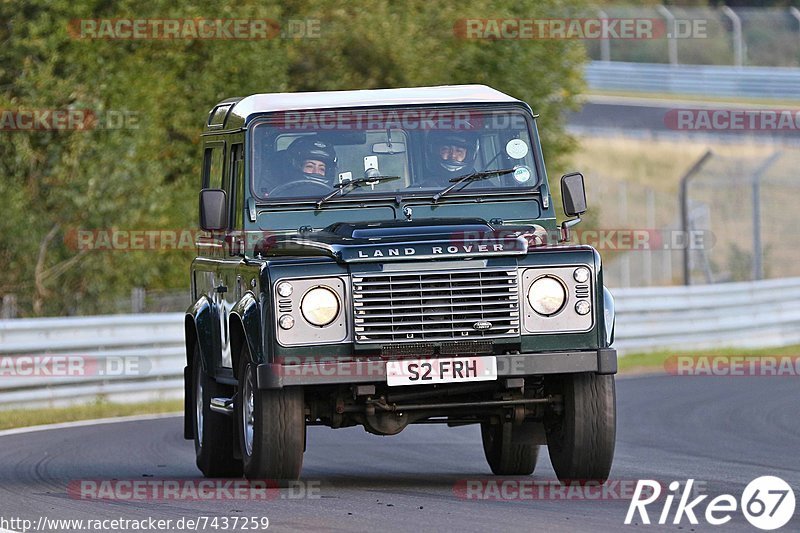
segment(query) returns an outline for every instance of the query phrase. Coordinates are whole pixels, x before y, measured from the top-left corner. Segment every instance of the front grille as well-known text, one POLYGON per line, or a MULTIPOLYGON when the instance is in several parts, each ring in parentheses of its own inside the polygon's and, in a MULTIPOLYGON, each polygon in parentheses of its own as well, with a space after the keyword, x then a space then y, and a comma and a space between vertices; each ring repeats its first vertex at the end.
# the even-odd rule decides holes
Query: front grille
POLYGON ((474 270, 361 273, 353 274, 353 286, 355 337, 356 343, 363 344, 432 341, 466 341, 474 339, 494 339, 519 335, 519 297, 516 268, 474 270), (485 329, 490 322, 491 328, 485 329))

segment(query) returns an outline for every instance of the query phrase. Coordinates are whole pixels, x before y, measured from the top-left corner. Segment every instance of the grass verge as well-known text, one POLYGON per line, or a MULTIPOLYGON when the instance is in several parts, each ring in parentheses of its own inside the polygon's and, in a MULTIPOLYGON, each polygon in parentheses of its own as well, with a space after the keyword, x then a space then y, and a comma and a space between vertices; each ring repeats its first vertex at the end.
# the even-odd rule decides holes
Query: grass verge
POLYGON ((598 96, 608 96, 626 98, 663 100, 670 100, 690 102, 697 102, 698 104, 719 103, 749 104, 762 105, 783 105, 796 107, 798 104, 798 99, 785 99, 746 97, 734 97, 686 94, 647 92, 603 90, 594 89, 584 94, 585 97, 598 96))
POLYGON ((163 400, 153 402, 125 404, 100 401, 67 407, 0 410, 0 430, 46 424, 105 418, 147 414, 156 414, 180 411, 183 409, 183 400, 163 400))
POLYGON ((800 345, 785 346, 787 347, 758 349, 750 348, 725 348, 712 350, 694 351, 663 351, 641 354, 633 354, 625 355, 619 358, 619 373, 624 375, 665 372, 665 363, 668 358, 675 356, 710 357, 732 357, 787 356, 800 356, 800 345))

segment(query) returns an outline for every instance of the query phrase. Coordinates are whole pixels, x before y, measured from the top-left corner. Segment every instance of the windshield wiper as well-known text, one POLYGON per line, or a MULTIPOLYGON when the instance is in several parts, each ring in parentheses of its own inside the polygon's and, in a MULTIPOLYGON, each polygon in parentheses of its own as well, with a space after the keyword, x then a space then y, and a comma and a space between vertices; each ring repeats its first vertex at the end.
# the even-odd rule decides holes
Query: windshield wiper
POLYGON ((369 176, 346 181, 335 185, 333 191, 316 202, 316 208, 318 209, 327 201, 337 195, 345 195, 345 189, 354 189, 359 188, 365 185, 373 185, 402 178, 399 176, 387 176, 377 175, 375 176, 369 176))
POLYGON ((475 172, 462 176, 453 178, 449 180, 453 184, 444 189, 433 196, 433 202, 436 203, 439 199, 447 194, 460 184, 465 183, 465 185, 472 182, 479 181, 499 175, 502 175, 514 172, 517 167, 503 169, 482 171, 475 172))

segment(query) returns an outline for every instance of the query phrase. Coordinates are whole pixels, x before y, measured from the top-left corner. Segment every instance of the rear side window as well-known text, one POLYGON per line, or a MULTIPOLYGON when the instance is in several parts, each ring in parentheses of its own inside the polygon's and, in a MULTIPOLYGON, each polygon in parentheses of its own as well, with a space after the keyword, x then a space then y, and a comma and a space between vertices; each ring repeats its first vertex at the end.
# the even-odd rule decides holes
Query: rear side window
POLYGON ((209 118, 208 125, 212 127, 220 128, 224 125, 225 119, 229 110, 231 106, 230 104, 218 106, 210 115, 209 118))
POLYGON ((204 153, 203 180, 203 188, 219 189, 223 188, 223 165, 224 145, 220 144, 207 147, 204 153))

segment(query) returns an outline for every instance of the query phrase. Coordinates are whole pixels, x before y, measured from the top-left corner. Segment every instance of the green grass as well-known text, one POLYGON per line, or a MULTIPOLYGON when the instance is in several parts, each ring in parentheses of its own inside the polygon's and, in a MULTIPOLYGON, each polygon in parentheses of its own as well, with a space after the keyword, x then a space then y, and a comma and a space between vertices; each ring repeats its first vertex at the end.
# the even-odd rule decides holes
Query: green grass
POLYGON ((665 363, 670 357, 677 356, 707 357, 711 356, 726 357, 739 357, 746 356, 750 357, 767 356, 800 356, 800 344, 776 348, 726 348, 702 351, 663 351, 641 354, 631 354, 620 357, 618 362, 620 375, 631 374, 665 372, 665 363))
POLYGON ((2 410, 0 414, 0 430, 12 428, 73 421, 146 414, 157 414, 181 411, 183 407, 183 400, 164 400, 155 402, 123 404, 100 401, 68 407, 2 410))
POLYGON ((746 104, 769 105, 784 105, 797 106, 799 100, 791 99, 757 98, 755 97, 736 97, 682 94, 668 93, 661 93, 626 91, 602 90, 594 89, 582 95, 586 97, 597 96, 629 97, 665 100, 688 101, 695 101, 699 103, 727 103, 746 104))

